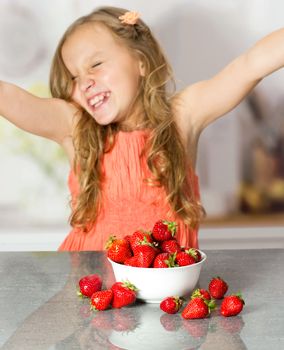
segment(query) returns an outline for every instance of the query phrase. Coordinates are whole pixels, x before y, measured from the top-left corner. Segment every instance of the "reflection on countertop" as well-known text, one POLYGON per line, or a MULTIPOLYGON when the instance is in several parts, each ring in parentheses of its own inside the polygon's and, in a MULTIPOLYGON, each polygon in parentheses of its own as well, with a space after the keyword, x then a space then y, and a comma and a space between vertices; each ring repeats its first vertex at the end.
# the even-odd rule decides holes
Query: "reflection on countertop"
POLYGON ((0 287, 0 345, 2 350, 55 349, 129 349, 133 350, 146 349, 217 349, 239 350, 252 348, 280 350, 284 348, 282 324, 284 319, 283 292, 283 267, 284 249, 257 250, 219 250, 205 251, 208 259, 202 270, 198 286, 206 289, 212 276, 219 275, 229 283, 229 293, 241 291, 246 303, 243 312, 236 317, 226 318, 220 315, 218 309, 212 312, 210 318, 199 320, 184 320, 179 313, 175 315, 169 315, 162 312, 157 304, 145 304, 140 302, 128 307, 97 312, 90 311, 88 300, 77 298, 76 291, 78 281, 82 276, 92 273, 99 273, 103 278, 103 288, 109 288, 115 282, 111 266, 102 252, 63 253, 59 252, 0 252, 0 277, 3 282, 0 287), (271 296, 270 285, 274 286, 275 295, 271 296))

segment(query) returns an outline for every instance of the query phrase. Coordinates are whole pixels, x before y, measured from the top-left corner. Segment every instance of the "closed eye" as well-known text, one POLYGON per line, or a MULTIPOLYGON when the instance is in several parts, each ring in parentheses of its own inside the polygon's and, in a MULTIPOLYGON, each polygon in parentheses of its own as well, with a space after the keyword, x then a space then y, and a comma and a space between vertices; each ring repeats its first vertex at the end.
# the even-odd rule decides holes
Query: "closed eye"
POLYGON ((97 63, 93 65, 92 64, 92 68, 94 68, 102 64, 102 62, 98 62, 100 63, 97 63))
MULTIPOLYGON (((99 62, 91 66, 91 68, 94 68, 102 64, 102 62, 99 62)), ((71 80, 74 81, 75 81, 77 77, 75 76, 71 76, 71 80)))

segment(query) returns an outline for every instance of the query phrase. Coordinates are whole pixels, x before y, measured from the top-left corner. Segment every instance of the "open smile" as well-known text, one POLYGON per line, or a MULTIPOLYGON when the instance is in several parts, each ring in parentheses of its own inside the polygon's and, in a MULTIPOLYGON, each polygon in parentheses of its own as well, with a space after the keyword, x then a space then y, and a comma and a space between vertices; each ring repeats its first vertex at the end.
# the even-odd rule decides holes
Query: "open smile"
POLYGON ((105 103, 106 103, 109 98, 110 94, 110 92, 103 92, 95 95, 88 99, 88 105, 93 109, 91 110, 96 110, 100 107, 105 103))

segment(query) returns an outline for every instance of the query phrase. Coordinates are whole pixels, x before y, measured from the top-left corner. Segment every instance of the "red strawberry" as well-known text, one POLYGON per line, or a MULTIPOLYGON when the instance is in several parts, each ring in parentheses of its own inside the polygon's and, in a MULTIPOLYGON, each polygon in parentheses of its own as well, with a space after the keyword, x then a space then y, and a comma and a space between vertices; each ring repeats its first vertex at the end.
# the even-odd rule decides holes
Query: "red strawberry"
POLYGON ((130 243, 133 253, 135 252, 135 247, 139 245, 141 241, 152 243, 153 241, 152 236, 151 238, 151 233, 146 231, 140 230, 136 231, 130 236, 130 243))
POLYGON ((201 297, 207 300, 211 300, 211 297, 208 291, 204 289, 197 289, 192 293, 191 298, 192 299, 193 299, 197 297, 201 297))
POLYGON ((129 258, 124 261, 124 265, 130 266, 137 267, 137 257, 135 256, 133 256, 129 258))
POLYGON ((94 310, 104 310, 108 308, 112 301, 113 295, 113 291, 111 290, 104 290, 96 292, 91 296, 91 302, 90 300, 91 306, 91 308, 94 310))
POLYGON ((179 267, 180 266, 185 266, 193 264, 197 263, 196 262, 195 258, 192 255, 185 251, 180 251, 182 252, 178 252, 176 257, 176 261, 179 267))
POLYGON ((220 311, 222 315, 227 317, 232 316, 234 316, 240 313, 242 310, 245 303, 240 293, 238 293, 238 294, 226 296, 222 302, 221 306, 220 311))
POLYGON ((180 244, 174 239, 170 240, 164 241, 161 243, 161 248, 163 252, 171 253, 180 252, 181 250, 180 244))
POLYGON ((129 242, 125 239, 117 239, 116 236, 110 236, 109 240, 107 241, 106 246, 105 248, 108 250, 107 255, 110 259, 118 263, 124 263, 124 261, 132 256, 132 252, 131 251, 129 242))
POLYGON ((80 291, 77 292, 78 296, 84 297, 82 296, 91 297, 93 293, 98 291, 101 290, 102 284, 102 280, 100 276, 96 274, 91 274, 93 275, 89 275, 82 277, 79 281, 79 283, 80 291))
POLYGON ((228 285, 224 280, 219 277, 216 277, 212 278, 209 284, 209 291, 212 297, 216 299, 222 299, 227 291, 228 289, 228 285))
POLYGON ((174 314, 178 312, 183 303, 183 300, 177 296, 171 296, 173 297, 168 297, 163 300, 162 301, 160 304, 160 309, 165 312, 169 314, 174 314))
POLYGON ((202 259, 200 251, 195 248, 184 248, 183 250, 188 253, 189 253, 195 258, 196 262, 202 261, 200 260, 202 259))
POLYGON ((172 222, 164 220, 158 220, 160 221, 156 222, 152 230, 152 237, 157 241, 164 241, 172 239, 175 236, 177 224, 174 222, 172 222))
POLYGON ((210 311, 214 309, 216 307, 215 302, 211 300, 211 301, 204 300, 203 298, 198 298, 198 297, 189 301, 185 308, 182 312, 182 317, 185 319, 196 319, 203 318, 207 317, 210 313, 210 311))
POLYGON ((164 268, 175 267, 176 265, 175 263, 176 253, 172 254, 168 253, 159 253, 155 258, 153 265, 154 268, 164 268))
POLYGON ((128 281, 124 281, 122 282, 116 282, 111 288, 113 292, 113 297, 112 306, 115 308, 120 308, 127 305, 134 303, 136 300, 136 294, 137 288, 132 284, 128 281))
POLYGON ((127 235, 123 237, 123 238, 129 242, 130 245, 130 241, 131 235, 127 235))
POLYGON ((157 253, 155 247, 150 243, 147 244, 142 242, 140 245, 136 246, 135 251, 136 263, 138 267, 142 267, 146 268, 150 267, 155 258, 155 257, 157 253))

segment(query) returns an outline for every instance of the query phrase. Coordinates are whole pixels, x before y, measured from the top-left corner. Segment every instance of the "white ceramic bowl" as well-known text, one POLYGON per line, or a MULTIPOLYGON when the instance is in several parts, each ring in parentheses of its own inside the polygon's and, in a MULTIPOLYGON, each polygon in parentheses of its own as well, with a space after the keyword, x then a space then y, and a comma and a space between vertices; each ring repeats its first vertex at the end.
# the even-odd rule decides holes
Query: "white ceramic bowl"
POLYGON ((128 280, 138 288, 137 297, 139 299, 149 303, 160 303, 165 297, 172 296, 184 296, 190 293, 195 287, 199 278, 202 266, 206 259, 206 255, 204 252, 200 251, 202 258, 200 262, 188 266, 168 268, 147 268, 133 267, 117 263, 108 258, 108 261, 111 263, 116 281, 128 280))

